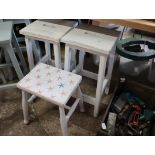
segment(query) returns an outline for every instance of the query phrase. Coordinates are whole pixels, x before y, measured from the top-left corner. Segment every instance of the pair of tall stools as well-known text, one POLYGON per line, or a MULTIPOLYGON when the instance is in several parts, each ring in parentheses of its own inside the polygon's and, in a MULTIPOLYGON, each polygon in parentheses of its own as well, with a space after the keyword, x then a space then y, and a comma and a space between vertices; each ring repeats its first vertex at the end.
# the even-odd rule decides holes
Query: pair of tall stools
MULTIPOLYGON (((113 53, 109 64, 112 64, 108 69, 107 77, 105 77, 105 70, 108 56, 112 50, 113 52, 115 48, 115 44, 119 34, 115 32, 106 30, 98 27, 94 33, 91 29, 85 28, 85 26, 74 28, 74 26, 70 26, 64 20, 65 24, 61 22, 57 23, 50 21, 36 21, 24 28, 19 32, 24 35, 25 35, 27 50, 29 65, 31 72, 23 78, 17 85, 18 88, 22 89, 22 102, 24 118, 24 123, 28 124, 29 121, 28 116, 28 93, 42 98, 50 102, 59 106, 60 116, 60 122, 63 135, 68 135, 68 120, 75 110, 79 102, 81 112, 84 111, 83 100, 93 105, 94 105, 94 114, 95 118, 98 115, 101 98, 103 92, 109 83, 113 65, 114 59, 115 54, 113 53), (98 81, 97 84, 96 97, 91 97, 87 95, 82 94, 79 86, 82 79, 81 75, 89 77, 98 81), (84 60, 84 56, 85 52, 89 52, 92 54, 96 54, 100 56, 99 73, 98 75, 89 71, 83 69, 84 60), (45 42, 45 48, 46 54, 34 68, 34 64, 31 40, 33 39, 45 42), (73 54, 75 57, 76 50, 80 50, 79 58, 79 62, 77 66, 73 69, 71 69, 71 59, 73 54), (65 43, 65 55, 64 70, 60 69, 62 68, 61 61, 60 42, 65 43), (53 44, 54 53, 55 61, 54 59, 55 67, 49 65, 52 61, 51 59, 50 44, 53 44), (76 98, 76 99, 72 106, 67 105, 67 103, 72 96, 76 98), (65 114, 65 109, 69 110, 67 114, 65 114), (80 75, 74 73, 76 73, 82 74, 80 75)), ((92 26, 88 26, 89 28, 92 26)))

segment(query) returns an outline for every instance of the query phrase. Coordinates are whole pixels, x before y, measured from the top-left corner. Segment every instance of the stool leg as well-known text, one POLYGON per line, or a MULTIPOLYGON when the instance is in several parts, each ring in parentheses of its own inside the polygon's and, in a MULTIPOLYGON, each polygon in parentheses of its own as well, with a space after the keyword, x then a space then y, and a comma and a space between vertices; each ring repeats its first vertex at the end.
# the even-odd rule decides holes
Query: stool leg
MULTIPOLYGON (((4 55, 6 63, 9 64, 11 63, 11 61, 7 51, 6 48, 2 48, 4 49, 4 55)), ((12 68, 8 68, 8 70, 6 67, 7 75, 8 73, 8 78, 9 80, 13 80, 13 73, 11 69, 12 68)))
MULTIPOLYGON (((41 55, 41 50, 39 44, 39 42, 34 40, 32 40, 32 50, 33 48, 35 58, 37 62, 41 59, 42 53, 41 55)), ((24 21, 26 25, 26 26, 32 23, 33 22, 29 19, 25 19, 24 21)))
POLYGON ((26 92, 22 91, 22 105, 24 120, 24 124, 28 124, 29 123, 28 114, 28 104, 27 100, 28 98, 28 94, 26 92))
POLYGON ((48 55, 49 59, 48 60, 48 65, 51 60, 52 62, 51 57, 51 52, 50 43, 46 41, 45 43, 45 47, 46 55, 48 55))
POLYGON ((64 70, 69 71, 70 71, 71 61, 71 53, 70 49, 68 45, 66 45, 65 48, 65 57, 64 70))
POLYGON ((84 51, 80 51, 79 54, 79 63, 81 71, 83 70, 84 61, 85 53, 84 51))
POLYGON ((71 52, 71 70, 75 69, 76 65, 76 49, 70 48, 71 52))
POLYGON ((25 60, 23 54, 21 50, 18 42, 14 31, 13 32, 13 36, 12 34, 13 40, 12 38, 13 44, 14 44, 17 51, 17 53, 19 57, 21 63, 23 67, 24 73, 26 74, 28 72, 25 60))
POLYGON ((59 107, 60 117, 60 122, 63 135, 64 136, 68 136, 68 125, 66 117, 64 108, 63 107, 59 107))
POLYGON ((80 98, 79 104, 80 108, 81 113, 82 112, 86 111, 84 109, 83 98, 82 93, 80 87, 80 85, 77 89, 78 93, 78 95, 80 98))
POLYGON ((0 78, 1 78, 3 83, 6 84, 7 82, 4 75, 2 71, 0 71, 0 78))
POLYGON ((54 53, 55 61, 55 65, 56 67, 61 69, 61 57, 60 48, 60 44, 56 44, 52 45, 54 46, 54 53))
POLYGON ((17 58, 16 57, 11 44, 6 47, 6 48, 12 63, 17 74, 19 79, 22 79, 23 78, 23 74, 18 62, 17 58))
POLYGON ((105 73, 106 63, 106 57, 102 56, 100 56, 100 61, 99 68, 98 79, 96 93, 96 101, 94 111, 94 117, 97 117, 99 112, 99 108, 102 95, 102 90, 104 77, 105 73))
POLYGON ((108 69, 107 75, 108 81, 108 83, 105 90, 105 93, 108 94, 109 92, 111 79, 112 77, 112 73, 115 61, 115 55, 114 54, 110 54, 109 58, 108 69))
POLYGON ((84 53, 84 51, 80 51, 79 54, 79 62, 75 69, 71 72, 76 73, 83 75, 82 74, 84 62, 85 51, 84 53))
POLYGON ((32 49, 32 44, 31 39, 25 38, 25 40, 27 51, 28 61, 29 65, 29 69, 32 70, 34 66, 34 61, 32 49))

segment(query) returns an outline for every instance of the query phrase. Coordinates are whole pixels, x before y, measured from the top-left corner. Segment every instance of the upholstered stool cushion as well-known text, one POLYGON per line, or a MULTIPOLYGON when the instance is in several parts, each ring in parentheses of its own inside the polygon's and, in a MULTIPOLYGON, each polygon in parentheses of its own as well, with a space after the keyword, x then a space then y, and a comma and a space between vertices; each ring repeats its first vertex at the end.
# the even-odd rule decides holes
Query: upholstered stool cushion
POLYGON ((40 97, 45 99, 58 105, 61 106, 65 105, 70 98, 71 96, 79 85, 82 79, 83 78, 79 75, 74 74, 57 68, 41 63, 40 63, 28 74, 17 84, 17 87, 25 91, 33 94, 40 97))

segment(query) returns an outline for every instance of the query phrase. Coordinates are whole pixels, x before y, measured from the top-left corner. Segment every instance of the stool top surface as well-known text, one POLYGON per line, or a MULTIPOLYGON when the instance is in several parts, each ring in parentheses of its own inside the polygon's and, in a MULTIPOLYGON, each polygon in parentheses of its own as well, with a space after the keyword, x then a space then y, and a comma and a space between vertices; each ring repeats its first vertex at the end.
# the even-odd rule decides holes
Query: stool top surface
POLYGON ((53 23, 42 21, 37 20, 37 21, 34 22, 30 24, 24 28, 20 30, 20 33, 26 36, 34 38, 32 37, 34 37, 38 39, 41 39, 53 42, 59 42, 62 37, 71 29, 71 27, 62 25, 60 25, 53 23))
POLYGON ((12 35, 12 22, 10 21, 6 22, 0 22, 0 44, 5 44, 10 43, 12 35))
POLYGON ((94 32, 103 34, 115 37, 119 37, 119 36, 121 32, 119 31, 114 30, 102 27, 93 25, 83 24, 81 24, 76 27, 77 28, 82 29, 94 32))
POLYGON ((89 50, 94 51, 94 55, 96 51, 100 55, 104 54, 108 55, 109 53, 115 45, 116 42, 118 38, 118 36, 116 36, 108 35, 104 33, 94 32, 89 30, 77 28, 75 28, 66 34, 61 40, 63 42, 74 46, 83 48, 89 51, 89 50))
POLYGON ((67 20, 61 19, 39 19, 39 21, 41 21, 51 23, 57 24, 70 27, 76 27, 78 24, 78 22, 74 21, 67 20))
POLYGON ((60 106, 62 106, 66 104, 70 98, 72 94, 72 92, 73 94, 80 83, 82 79, 83 78, 79 75, 56 68, 42 63, 40 63, 25 76, 22 80, 18 82, 17 87, 25 91, 33 94, 51 102, 60 106))

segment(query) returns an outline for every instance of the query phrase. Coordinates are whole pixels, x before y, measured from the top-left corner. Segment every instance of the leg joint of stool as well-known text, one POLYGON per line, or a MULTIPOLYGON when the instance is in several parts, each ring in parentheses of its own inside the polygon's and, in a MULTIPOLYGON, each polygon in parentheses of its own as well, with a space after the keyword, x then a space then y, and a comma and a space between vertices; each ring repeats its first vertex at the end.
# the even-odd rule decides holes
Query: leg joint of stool
POLYGON ((75 110, 80 100, 80 98, 77 98, 72 106, 69 111, 66 117, 67 120, 67 122, 75 110))

